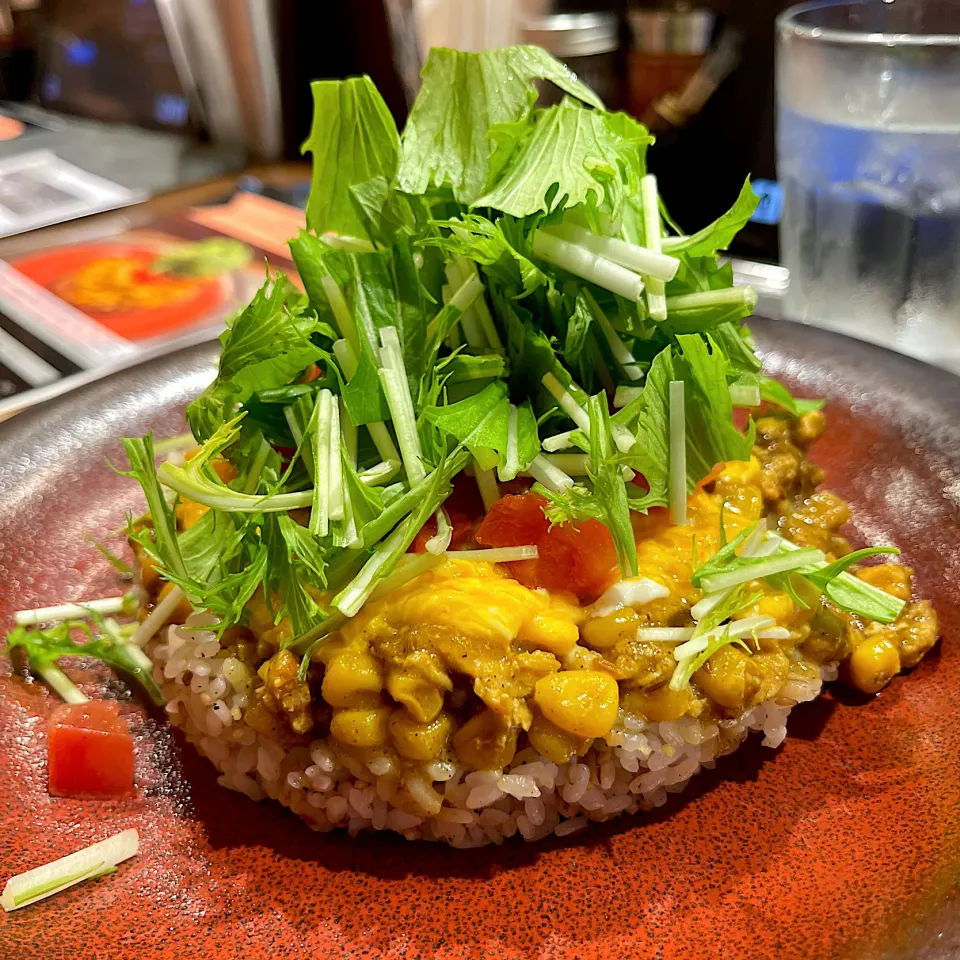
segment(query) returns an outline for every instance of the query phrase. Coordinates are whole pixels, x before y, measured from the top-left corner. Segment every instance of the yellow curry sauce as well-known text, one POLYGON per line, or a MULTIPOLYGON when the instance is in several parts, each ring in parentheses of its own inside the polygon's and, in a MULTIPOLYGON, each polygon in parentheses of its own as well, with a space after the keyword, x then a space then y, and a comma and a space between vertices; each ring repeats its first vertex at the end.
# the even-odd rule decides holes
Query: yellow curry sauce
MULTIPOLYGON (((503 769, 526 745, 556 764, 587 753, 594 739, 605 737, 623 715, 656 723, 688 715, 705 719, 735 717, 759 703, 776 698, 788 680, 817 678, 822 663, 843 661, 846 678, 863 691, 875 692, 902 668, 914 665, 937 639, 937 621, 928 601, 911 601, 892 625, 863 623, 824 604, 804 608, 762 580, 749 585, 763 596, 736 616, 765 615, 790 632, 787 640, 753 640, 751 653, 732 645, 721 647, 679 692, 670 689, 676 643, 642 641, 637 636, 638 626, 691 626, 690 608, 702 594, 689 583, 693 569, 721 547, 721 518, 727 540, 765 515, 795 542, 818 546, 831 558, 850 549, 836 531, 849 518, 845 504, 832 494, 813 492, 823 475, 805 459, 805 447, 822 429, 822 423, 761 418, 758 445, 750 463, 727 463, 707 487, 689 497, 688 524, 677 528, 656 517, 636 519, 639 574, 668 587, 668 597, 599 617, 569 597, 526 588, 486 561, 449 560, 365 608, 317 651, 306 681, 297 680, 298 656, 278 647, 289 634, 289 624, 276 624, 260 592, 250 602, 248 627, 231 628, 223 639, 259 678, 245 722, 290 747, 327 735, 343 763, 389 757, 406 778, 417 778, 424 765, 449 758, 471 769, 503 769)), ((903 600, 911 599, 911 571, 902 565, 886 564, 863 569, 856 575, 903 600)), ((187 526, 203 513, 193 504, 180 504, 180 522, 187 526)))

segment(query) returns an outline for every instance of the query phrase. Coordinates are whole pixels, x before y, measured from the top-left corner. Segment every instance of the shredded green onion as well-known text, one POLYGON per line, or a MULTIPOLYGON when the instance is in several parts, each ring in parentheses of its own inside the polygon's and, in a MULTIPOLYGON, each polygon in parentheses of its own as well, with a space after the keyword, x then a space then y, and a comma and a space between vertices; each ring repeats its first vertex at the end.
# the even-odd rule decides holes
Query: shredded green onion
POLYGON ((544 439, 541 444, 542 449, 549 453, 553 453, 568 449, 572 446, 571 438, 576 431, 571 430, 544 439))
POLYGON ((490 512, 494 504, 501 498, 495 474, 493 469, 485 469, 474 459, 473 466, 474 474, 486 512, 490 512))
POLYGON ((756 407, 760 406, 761 398, 759 387, 755 386, 732 384, 730 387, 731 402, 736 406, 743 407, 756 407))
POLYGON ((746 286, 739 286, 725 289, 704 291, 674 296, 665 299, 667 312, 673 313, 683 310, 703 310, 711 307, 738 306, 748 313, 756 307, 757 297, 752 287, 746 286))
POLYGON ((529 473, 546 488, 554 493, 561 494, 574 486, 574 480, 562 470, 551 463, 544 455, 540 454, 533 460, 528 469, 529 473))
POLYGON ((558 403, 563 410, 577 425, 579 429, 589 436, 590 424, 589 417, 586 411, 562 385, 553 373, 547 372, 542 378, 543 385, 558 403))
POLYGON ((565 241, 539 228, 534 234, 533 251, 535 255, 567 272, 571 273, 627 299, 634 302, 639 300, 644 288, 643 280, 634 272, 592 252, 585 247, 565 241))
POLYGON ((670 434, 669 457, 669 492, 671 519, 676 526, 686 524, 687 498, 687 484, 685 406, 684 381, 670 381, 669 386, 669 426, 670 434))
POLYGON ((0 902, 6 911, 14 910, 50 896, 83 881, 97 878, 115 872, 118 864, 135 855, 139 848, 139 838, 136 830, 130 828, 105 840, 7 880, 0 902))
POLYGON ((620 409, 625 407, 642 396, 644 387, 638 386, 630 386, 620 384, 616 389, 613 404, 615 408, 620 409))
POLYGON ((340 288, 335 279, 329 275, 325 275, 320 281, 340 330, 341 335, 348 342, 356 357, 360 352, 360 344, 358 331, 355 322, 340 288))
POLYGON ((674 280, 680 265, 680 259, 612 237, 600 236, 573 224, 564 223, 542 229, 566 241, 583 246, 594 253, 642 275, 664 281, 674 280))
POLYGON ((135 590, 121 596, 95 599, 15 612, 14 620, 17 625, 33 625, 67 620, 88 618, 94 615, 129 614, 135 613, 139 600, 135 590))
POLYGON ((398 333, 396 327, 385 327, 380 330, 381 348, 380 376, 396 431, 404 466, 410 483, 414 484, 423 480, 426 475, 422 460, 422 455, 413 402, 411 397, 398 333))
MULTIPOLYGON (((641 199, 644 230, 644 245, 654 254, 661 254, 662 232, 659 209, 659 198, 656 177, 649 173, 641 179, 641 199)), ((647 276, 647 302, 650 318, 660 321, 666 320, 668 312, 664 280, 651 276, 647 276)))
POLYGON ((534 559, 538 558, 538 549, 536 545, 524 545, 519 546, 458 551, 447 551, 445 557, 452 559, 466 559, 474 561, 482 561, 490 563, 513 562, 523 560, 534 559))
POLYGON ((807 565, 824 561, 823 552, 815 548, 802 548, 793 553, 776 555, 771 557, 749 558, 740 558, 741 562, 736 568, 726 572, 721 572, 704 577, 702 582, 703 588, 708 594, 726 590, 739 584, 774 575, 796 571, 807 565))

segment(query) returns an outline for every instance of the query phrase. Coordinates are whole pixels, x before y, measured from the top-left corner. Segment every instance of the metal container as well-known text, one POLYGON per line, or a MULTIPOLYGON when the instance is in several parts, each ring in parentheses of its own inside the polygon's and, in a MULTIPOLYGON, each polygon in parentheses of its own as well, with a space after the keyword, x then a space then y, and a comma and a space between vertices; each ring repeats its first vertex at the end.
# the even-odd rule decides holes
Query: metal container
MULTIPOLYGON (((529 19, 522 24, 522 42, 539 45, 566 64, 608 104, 617 101, 616 53, 618 46, 617 18, 613 14, 592 12, 555 14, 529 19)), ((553 90, 545 90, 541 98, 542 102, 556 102, 560 96, 553 90)))
POLYGON ((676 54, 694 56, 703 55, 709 49, 715 18, 714 14, 708 10, 696 9, 681 9, 677 10, 635 10, 630 12, 629 17, 634 49, 653 54, 676 54))
POLYGON ((258 159, 273 160, 281 156, 283 145, 279 77, 280 73, 275 20, 276 0, 159 0, 158 7, 178 70, 186 88, 195 90, 204 123, 215 143, 242 144, 258 159))

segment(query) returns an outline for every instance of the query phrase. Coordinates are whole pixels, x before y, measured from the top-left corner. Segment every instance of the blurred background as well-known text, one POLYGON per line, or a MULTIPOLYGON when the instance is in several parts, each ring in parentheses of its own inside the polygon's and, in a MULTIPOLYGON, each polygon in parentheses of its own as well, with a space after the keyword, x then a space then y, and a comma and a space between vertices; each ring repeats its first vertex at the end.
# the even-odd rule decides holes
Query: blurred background
MULTIPOLYGON (((628 111, 648 125, 658 138, 648 157, 672 216, 684 230, 694 231, 727 210, 748 174, 762 203, 731 251, 738 280, 758 287, 761 313, 780 316, 788 283, 777 236, 785 202, 776 167, 775 76, 776 18, 789 4, 781 0, 362 0, 320 3, 303 0, 0 0, 0 409, 69 377, 210 335, 262 280, 264 261, 287 270, 285 241, 301 223, 310 172, 299 153, 311 121, 310 80, 368 73, 401 126, 417 91, 422 60, 433 44, 477 51, 519 42, 538 43, 571 67, 613 107, 628 111)), ((958 0, 896 0, 898 11, 909 5, 957 10, 958 0)), ((807 64, 789 83, 802 92, 819 68, 807 64)), ((803 301, 794 318, 816 323, 803 301)), ((847 79, 825 96, 844 98, 847 79)), ((960 136, 960 115, 951 120, 960 136)))
MULTIPOLYGON (((650 159, 678 220, 697 226, 724 211, 748 172, 765 180, 773 177, 773 22, 783 4, 775 0, 448 0, 365 0, 325 4, 275 0, 0 0, 0 160, 42 149, 141 198, 244 167, 248 162, 295 160, 310 123, 309 80, 367 72, 374 78, 400 124, 416 92, 420 63, 431 45, 477 50, 519 42, 539 43, 568 64, 612 104, 644 120, 660 137, 650 159), (710 143, 709 162, 699 146, 710 143)), ((742 241, 743 250, 775 261, 777 231, 760 226, 742 241)), ((2 232, 11 233, 17 224, 0 222, 2 232)))

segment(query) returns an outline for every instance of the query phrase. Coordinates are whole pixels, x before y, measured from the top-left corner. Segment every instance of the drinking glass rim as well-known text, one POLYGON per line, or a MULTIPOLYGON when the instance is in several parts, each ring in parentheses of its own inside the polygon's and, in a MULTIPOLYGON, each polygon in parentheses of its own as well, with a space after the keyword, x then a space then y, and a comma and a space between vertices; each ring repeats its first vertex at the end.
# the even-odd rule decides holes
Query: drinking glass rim
POLYGON ((796 37, 830 43, 847 43, 868 45, 929 47, 934 46, 960 46, 960 32, 935 34, 879 32, 868 32, 829 27, 817 27, 799 23, 796 18, 803 14, 832 7, 873 5, 886 0, 810 0, 788 8, 776 18, 779 31, 788 30, 796 37))

